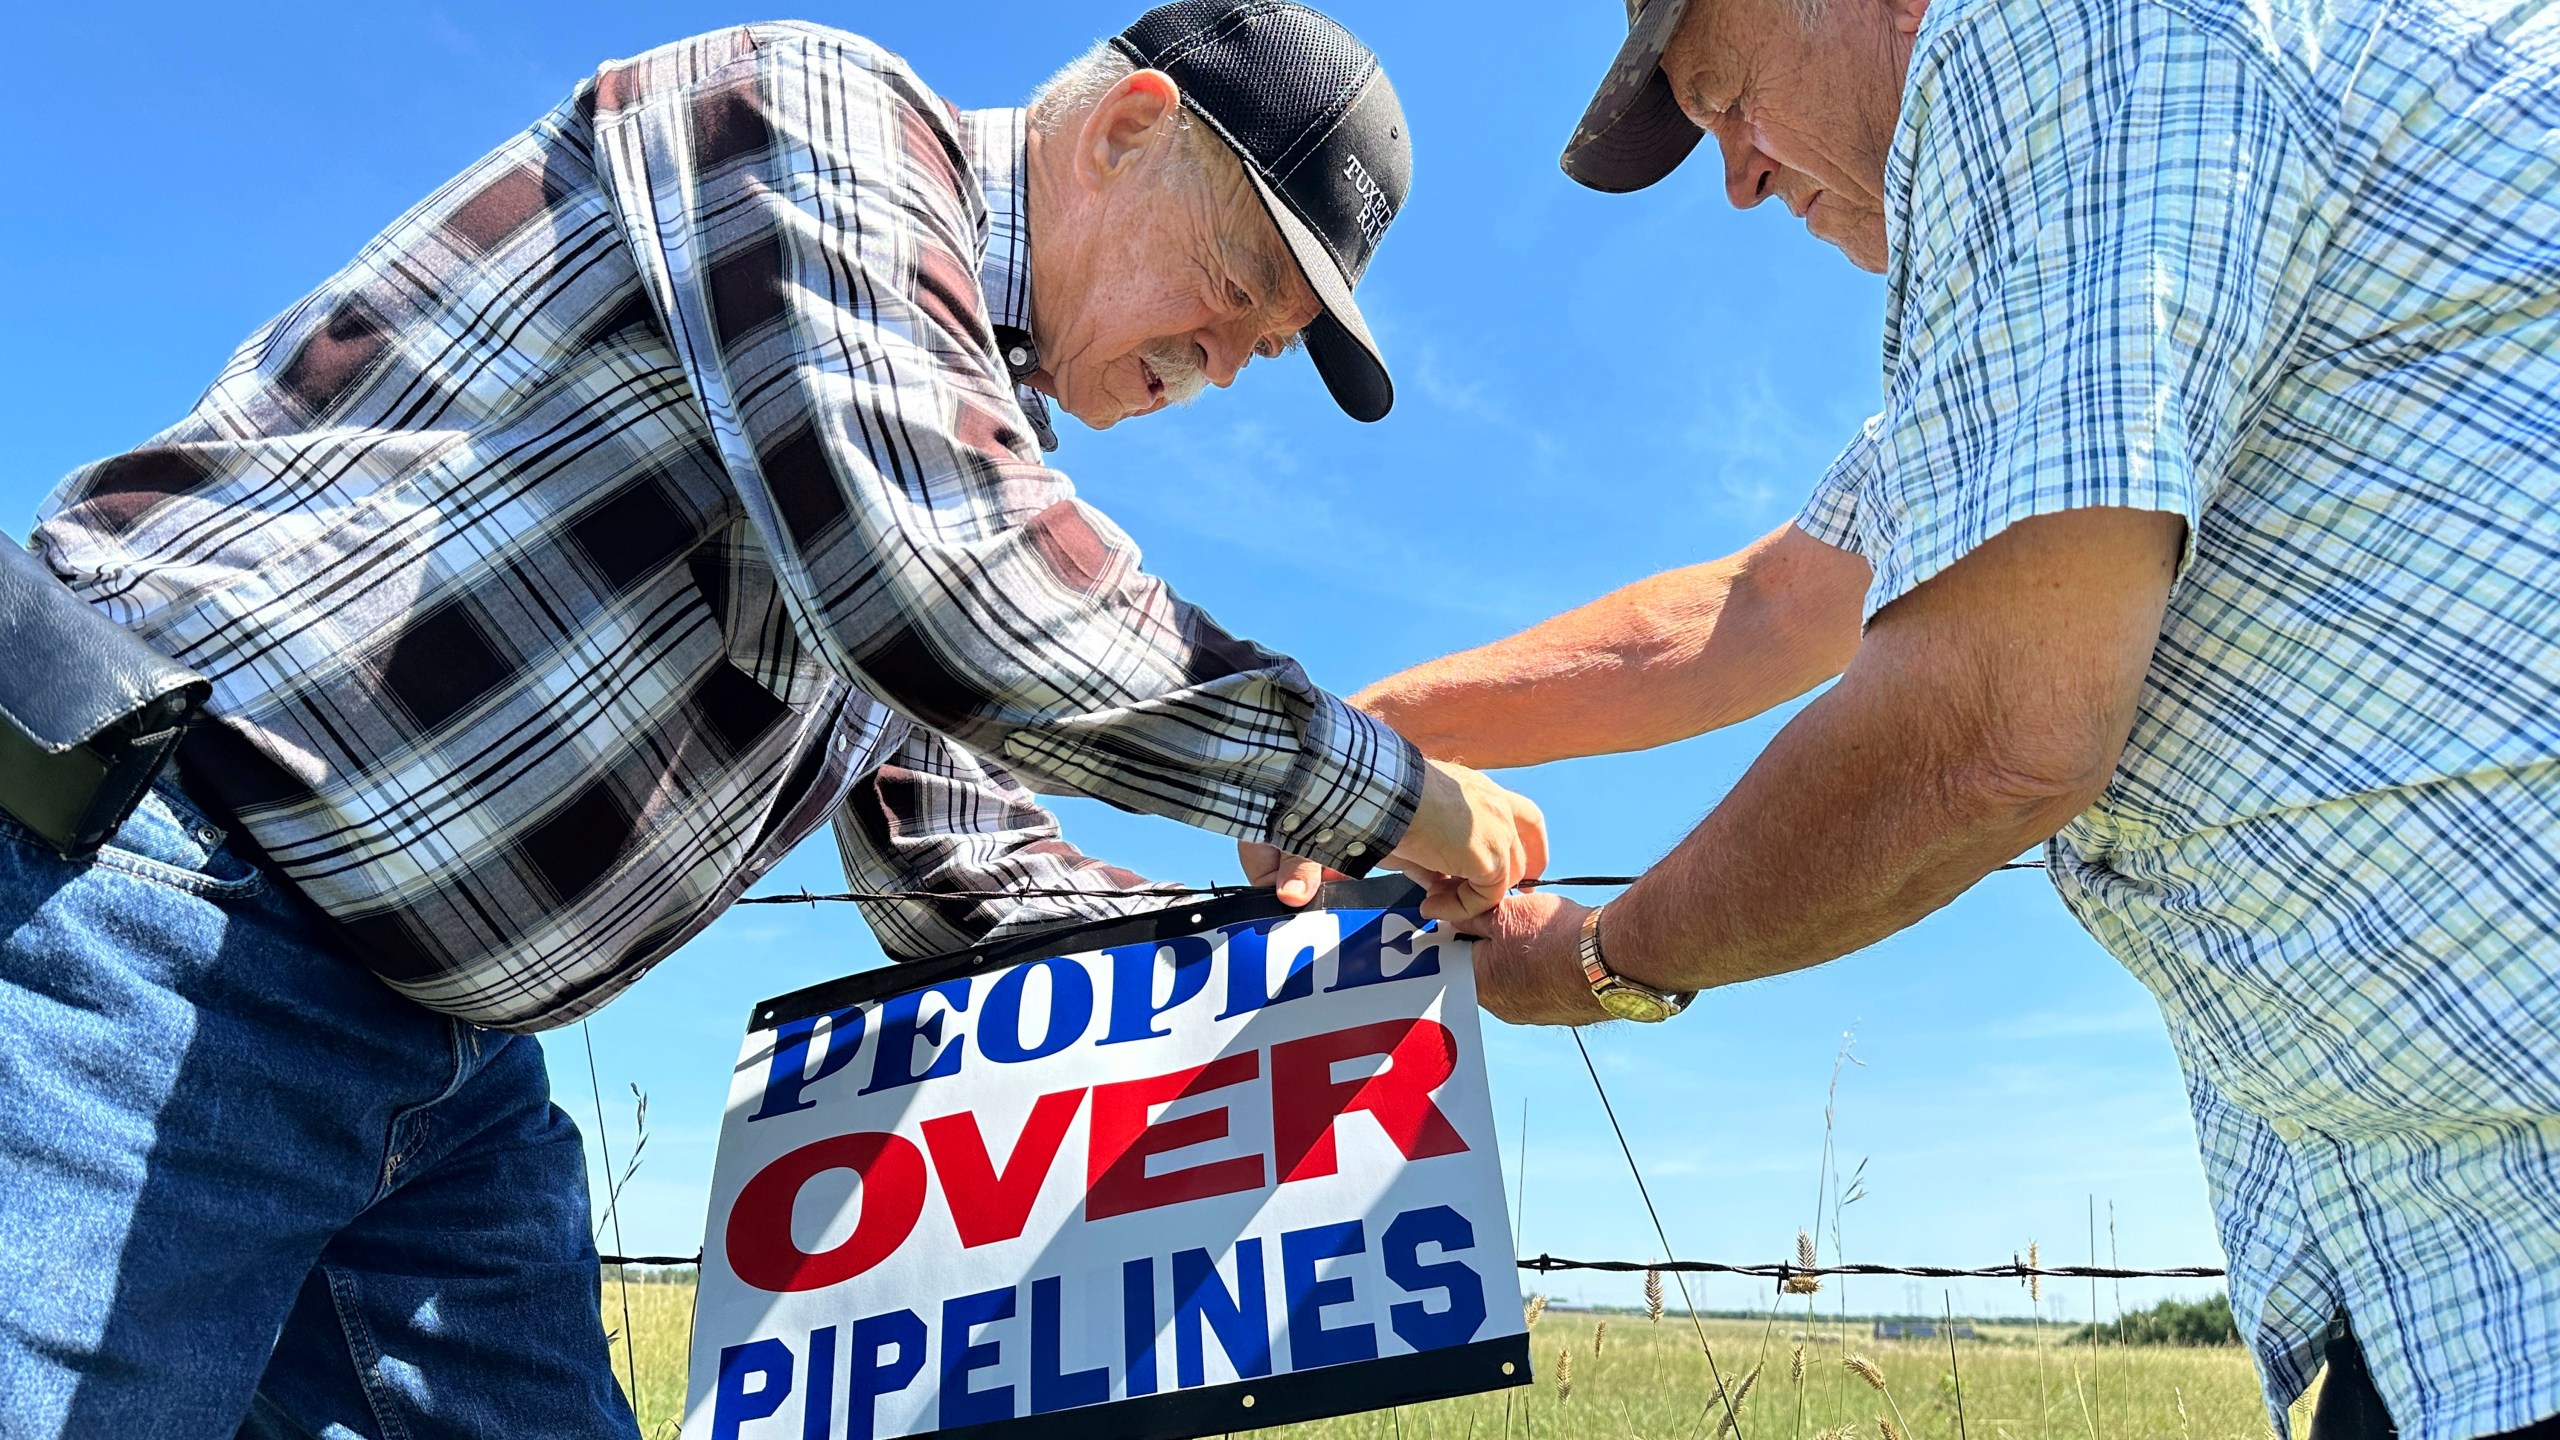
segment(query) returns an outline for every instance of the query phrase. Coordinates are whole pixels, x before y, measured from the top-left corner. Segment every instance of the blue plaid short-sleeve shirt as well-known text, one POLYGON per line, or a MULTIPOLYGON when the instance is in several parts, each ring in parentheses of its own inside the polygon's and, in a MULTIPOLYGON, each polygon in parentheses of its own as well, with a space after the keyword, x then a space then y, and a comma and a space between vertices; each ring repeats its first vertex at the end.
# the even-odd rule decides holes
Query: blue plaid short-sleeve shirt
POLYGON ((1796 523, 1874 564, 1869 616, 2021 518, 2096 505, 2181 514, 2189 543, 2128 747, 2110 788, 2051 844, 2054 879, 2077 916, 2156 993, 2187 1076, 2243 1332, 2255 1345, 2278 1427, 2338 1317, 2349 1317, 2401 1432, 2412 1440, 2462 1440, 2560 1413, 2560 6, 2452 0, 1936 0, 1916 45, 1890 168, 1885 406, 1837 461, 1796 523))

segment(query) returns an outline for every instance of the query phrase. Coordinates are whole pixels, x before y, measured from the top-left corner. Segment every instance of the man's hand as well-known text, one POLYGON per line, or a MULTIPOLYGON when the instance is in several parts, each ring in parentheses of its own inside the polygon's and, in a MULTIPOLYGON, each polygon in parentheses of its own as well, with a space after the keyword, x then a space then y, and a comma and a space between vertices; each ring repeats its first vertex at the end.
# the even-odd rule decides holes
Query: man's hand
POLYGON ((1473 951, 1479 1003, 1498 1018, 1513 1024, 1580 1025, 1608 1019, 1580 969, 1579 932, 1589 908, 1550 894, 1530 893, 1509 897, 1492 913, 1467 924, 1465 930, 1482 935, 1473 951))
MULTIPOLYGON (((1421 909, 1426 916, 1452 922, 1466 921, 1493 909, 1519 881, 1542 874, 1548 857, 1544 818, 1535 803, 1462 766, 1427 760, 1423 790, 1404 838, 1386 858, 1387 864, 1425 885, 1430 893, 1421 909)), ((1239 860, 1250 884, 1273 886, 1285 905, 1307 904, 1323 880, 1343 878, 1310 861, 1257 842, 1239 842, 1239 860)))

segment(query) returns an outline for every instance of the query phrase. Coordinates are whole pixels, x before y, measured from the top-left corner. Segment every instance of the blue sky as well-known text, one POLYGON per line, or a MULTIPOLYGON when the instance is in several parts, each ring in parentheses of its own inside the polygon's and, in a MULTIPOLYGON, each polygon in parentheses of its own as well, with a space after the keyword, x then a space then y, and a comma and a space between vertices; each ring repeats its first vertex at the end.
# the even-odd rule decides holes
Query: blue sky
MULTIPOLYGON (((1294 654, 1340 691, 1417 660, 1496 637, 1643 574, 1725 553, 1782 522, 1876 395, 1880 288, 1774 208, 1734 213, 1703 160, 1637 197, 1588 194, 1558 173, 1554 155, 1621 30, 1616 1, 1338 0, 1331 10, 1382 54, 1416 142, 1416 187, 1361 292, 1400 386, 1395 414, 1364 428, 1335 412, 1303 357, 1254 367, 1234 391, 1100 435, 1066 422, 1061 468, 1147 547, 1149 566, 1232 628, 1294 654)), ((318 282, 425 192, 555 103, 600 62, 696 31, 794 12, 671 0, 546 0, 546 4, 17 6, 0 23, 16 65, 0 102, 14 173, 0 200, 0 531, 22 538, 38 498, 71 466, 130 446, 180 416, 239 339, 318 282)), ((1857 1041, 1839 1090, 1837 1146, 1869 1191, 1844 1217, 1852 1259, 1966 1265, 1999 1262, 2038 1238, 2050 1258, 2085 1258, 2091 1196, 2128 1264, 2219 1263, 2177 1071, 2152 1000, 2068 919, 2040 876, 1999 875, 1913 931, 1817 971, 1709 995, 1675 1024, 1595 1034, 1592 1044, 1679 1252, 1704 1259, 1780 1259, 1812 1217, 1826 1088, 1844 1032, 1857 1041)), ((622 1240, 636 1251, 694 1250, 726 1074, 755 1000, 881 960, 852 913, 772 908, 735 911, 592 1023, 615 1154, 630 1150, 630 1085, 650 1094, 649 1147, 624 1209, 622 1240)), ((1492 1085, 1507 1144, 1527 1102, 1525 1249, 1588 1257, 1651 1257, 1657 1249, 1567 1036, 1491 1026, 1492 1085)), ((1559 873, 1631 872, 1663 852, 1727 789, 1774 730, 1777 717, 1665 750, 1508 774, 1550 816, 1559 873)), ((1137 12, 1092 0, 990 0, 971 6, 852 4, 795 13, 877 38, 962 106, 1015 103, 1054 66, 1137 12)), ((1161 877, 1231 880, 1229 845, 1167 823, 1074 803, 1066 823, 1085 848, 1161 877)), ((549 1036, 560 1101, 595 1128, 581 1033, 549 1036)), ((797 853, 768 888, 828 888, 841 880, 823 836, 797 853)), ((1957 1286, 1958 1309, 2023 1310, 2015 1285, 1957 1286)), ((1762 1304, 1762 1287, 1724 1281, 1695 1288, 1701 1304, 1762 1304)), ((1906 1305, 1900 1281, 1851 1287, 1852 1309, 1906 1305)), ((1634 1287, 1557 1277, 1558 1295, 1623 1301, 1634 1287)), ((2049 1288, 2045 1313, 2087 1314, 2086 1289, 2049 1288)), ((2195 1288, 2125 1286, 2127 1303, 2195 1288)))

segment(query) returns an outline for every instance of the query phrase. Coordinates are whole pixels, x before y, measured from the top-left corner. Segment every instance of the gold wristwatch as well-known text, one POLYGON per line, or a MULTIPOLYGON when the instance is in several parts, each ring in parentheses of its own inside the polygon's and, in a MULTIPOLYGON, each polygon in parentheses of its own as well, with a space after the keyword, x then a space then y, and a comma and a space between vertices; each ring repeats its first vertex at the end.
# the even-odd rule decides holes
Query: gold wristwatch
POLYGON ((1623 977, 1610 968, 1604 956, 1599 928, 1603 906, 1589 910, 1580 930, 1579 955, 1584 974, 1595 998, 1612 1018, 1655 1024, 1681 1012, 1694 998, 1696 991, 1668 993, 1623 977))

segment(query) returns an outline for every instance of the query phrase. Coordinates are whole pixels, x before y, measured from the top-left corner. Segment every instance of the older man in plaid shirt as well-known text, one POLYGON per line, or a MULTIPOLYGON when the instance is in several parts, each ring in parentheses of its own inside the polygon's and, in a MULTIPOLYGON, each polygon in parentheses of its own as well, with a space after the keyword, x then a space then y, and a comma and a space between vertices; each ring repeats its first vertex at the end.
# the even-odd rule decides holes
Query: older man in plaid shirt
POLYGON ((1711 134, 1737 206, 1775 198, 1887 284, 1883 403, 1792 524, 1730 559, 1654 578, 1494 646, 1408 671, 1358 698, 1436 754, 1499 766, 1658 744, 1755 714, 1836 676, 1673 855, 1599 912, 1544 897, 1508 903, 1483 994, 1498 1013, 1559 1023, 1674 1010, 1685 992, 1816 964, 1910 924, 2037 840, 2069 907, 2156 994, 2187 1075, 2243 1334, 2255 1345, 2274 1422, 2328 1360, 2314 1433, 2455 1439, 2552 1425, 2560 1402, 2560 511, 2560 12, 2528 0, 1631 0, 1629 41, 1565 159, 1576 178, 1610 191, 1651 184, 1711 134))
POLYGON ((185 763, 93 864, 70 865, 0 818, 0 1436, 633 1435, 606 1360, 579 1145, 524 1034, 587 1015, 704 926, 806 836, 831 821, 853 878, 888 951, 913 958, 1044 919, 1146 906, 1137 877, 1078 855, 1029 789, 1085 794, 1360 870, 1385 859, 1440 880, 1434 910, 1472 914, 1543 862, 1535 809, 1327 695, 1290 660, 1227 634, 1139 568, 1136 547, 1043 462, 1049 399, 1096 427, 1163 407, 1301 340, 1347 412, 1377 419, 1391 391, 1349 293, 1405 195, 1410 151, 1393 91, 1371 55, 1330 20, 1285 0, 1176 0, 1066 70, 1029 110, 955 111, 895 57, 850 34, 791 24, 736 28, 606 67, 557 110, 397 221, 345 271, 249 340, 188 418, 141 449, 82 469, 45 506, 35 545, 78 593, 212 680, 211 716, 185 763))

